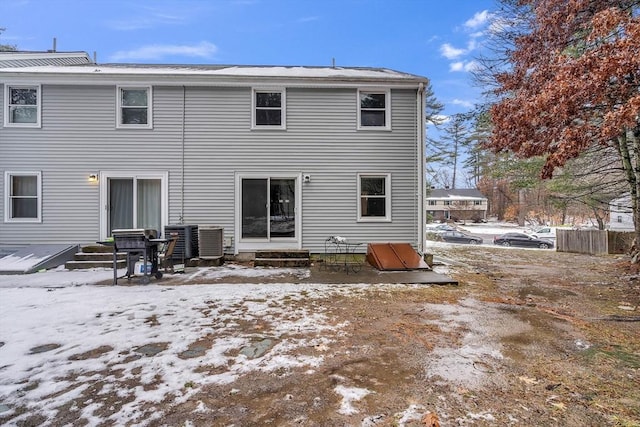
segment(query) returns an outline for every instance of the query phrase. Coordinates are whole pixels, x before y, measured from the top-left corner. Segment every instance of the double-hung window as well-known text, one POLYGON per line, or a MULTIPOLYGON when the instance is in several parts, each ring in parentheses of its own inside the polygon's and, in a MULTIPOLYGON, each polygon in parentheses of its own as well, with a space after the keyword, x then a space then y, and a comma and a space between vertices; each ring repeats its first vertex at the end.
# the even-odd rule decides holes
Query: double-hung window
POLYGON ((40 127, 41 123, 41 87, 38 85, 17 85, 5 84, 5 99, 4 122, 4 127, 40 127))
POLYGON ((152 128, 152 88, 149 86, 138 87, 128 86, 117 86, 117 127, 124 128, 152 128))
POLYGON ((358 129, 387 130, 391 129, 390 90, 376 91, 358 90, 358 129))
POLYGON ((272 90, 274 89, 264 90, 254 89, 252 103, 252 128, 257 129, 286 129, 286 93, 284 89, 272 90))
POLYGON ((362 173, 357 176, 358 182, 358 221, 391 221, 391 174, 368 174, 362 173))
POLYGON ((5 222, 41 222, 41 172, 5 172, 5 222))
POLYGON ((437 205, 437 201, 433 200, 429 200, 428 203, 429 206, 433 206, 437 205))

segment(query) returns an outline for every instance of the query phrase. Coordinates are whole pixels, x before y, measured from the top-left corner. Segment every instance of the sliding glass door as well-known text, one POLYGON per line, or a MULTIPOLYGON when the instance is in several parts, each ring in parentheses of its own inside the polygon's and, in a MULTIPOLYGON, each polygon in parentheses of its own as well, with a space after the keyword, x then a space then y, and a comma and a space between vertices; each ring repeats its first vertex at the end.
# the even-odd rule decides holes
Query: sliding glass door
POLYGON ((165 176, 129 175, 118 173, 102 173, 101 178, 101 185, 103 189, 101 193, 102 203, 105 208, 105 212, 103 216, 103 229, 102 238, 109 237, 114 229, 126 229, 137 228, 157 230, 158 235, 162 234, 166 209, 165 192, 165 176))
POLYGON ((276 239, 291 239, 296 237, 296 178, 241 178, 241 239, 258 239, 270 241, 276 239))

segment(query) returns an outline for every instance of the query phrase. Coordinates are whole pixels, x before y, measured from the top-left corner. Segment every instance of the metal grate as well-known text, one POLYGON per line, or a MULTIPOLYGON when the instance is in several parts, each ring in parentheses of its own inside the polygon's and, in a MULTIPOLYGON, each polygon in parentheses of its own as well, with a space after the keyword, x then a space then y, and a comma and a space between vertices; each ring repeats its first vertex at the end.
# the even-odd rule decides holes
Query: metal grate
POLYGON ((178 233, 178 238, 172 257, 173 260, 180 260, 180 261, 198 257, 199 253, 198 248, 198 225, 191 225, 180 224, 176 225, 167 225, 164 229, 164 235, 166 239, 173 233, 178 233))

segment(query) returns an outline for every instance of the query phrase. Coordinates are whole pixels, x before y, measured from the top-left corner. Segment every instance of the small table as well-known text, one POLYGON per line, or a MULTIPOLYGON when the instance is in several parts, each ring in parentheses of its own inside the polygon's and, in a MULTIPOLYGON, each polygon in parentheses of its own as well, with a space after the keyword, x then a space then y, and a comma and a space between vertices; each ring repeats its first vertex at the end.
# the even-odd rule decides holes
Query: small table
POLYGON ((342 269, 348 274, 350 270, 355 273, 359 272, 362 267, 362 262, 359 255, 357 253, 357 249, 365 243, 359 242, 353 242, 339 236, 331 236, 325 240, 325 249, 324 262, 327 268, 331 268, 336 271, 342 269))

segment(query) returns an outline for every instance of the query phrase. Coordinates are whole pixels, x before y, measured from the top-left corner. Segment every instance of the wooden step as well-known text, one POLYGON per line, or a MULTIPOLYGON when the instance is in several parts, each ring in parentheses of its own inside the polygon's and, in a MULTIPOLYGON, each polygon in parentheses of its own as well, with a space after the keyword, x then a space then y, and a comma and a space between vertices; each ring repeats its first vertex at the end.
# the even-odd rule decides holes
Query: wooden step
MULTIPOLYGON (((113 269, 113 247, 102 245, 91 245, 82 247, 81 252, 74 254, 74 260, 65 263, 65 267, 69 270, 75 270, 97 268, 113 269)), ((126 268, 126 253, 117 253, 117 268, 126 268)))
POLYGON ((306 267, 310 266, 310 258, 255 258, 254 263, 255 267, 278 267, 282 268, 301 267, 306 267))
MULTIPOLYGON (((65 268, 69 270, 89 269, 94 268, 100 268, 113 269, 113 260, 111 259, 107 261, 97 261, 93 260, 81 261, 69 261, 65 264, 65 268)), ((126 268, 126 259, 118 259, 117 264, 117 268, 126 268)))
POLYGON ((103 245, 89 245, 87 246, 83 246, 81 250, 83 254, 84 253, 112 253, 113 251, 113 246, 103 245))
POLYGON ((293 267, 306 267, 310 266, 310 255, 308 250, 284 249, 286 250, 266 250, 256 251, 255 254, 254 265, 260 267, 278 267, 282 268, 293 267))
POLYGON ((291 250, 261 250, 255 252, 255 258, 258 259, 266 258, 270 259, 283 258, 309 258, 309 250, 297 250, 293 249, 291 250))
MULTIPOLYGON (((94 253, 90 253, 81 252, 74 254, 74 261, 106 261, 113 262, 113 255, 111 252, 107 253, 100 253, 98 252, 94 253)), ((117 259, 126 259, 126 253, 117 253, 117 259)))

